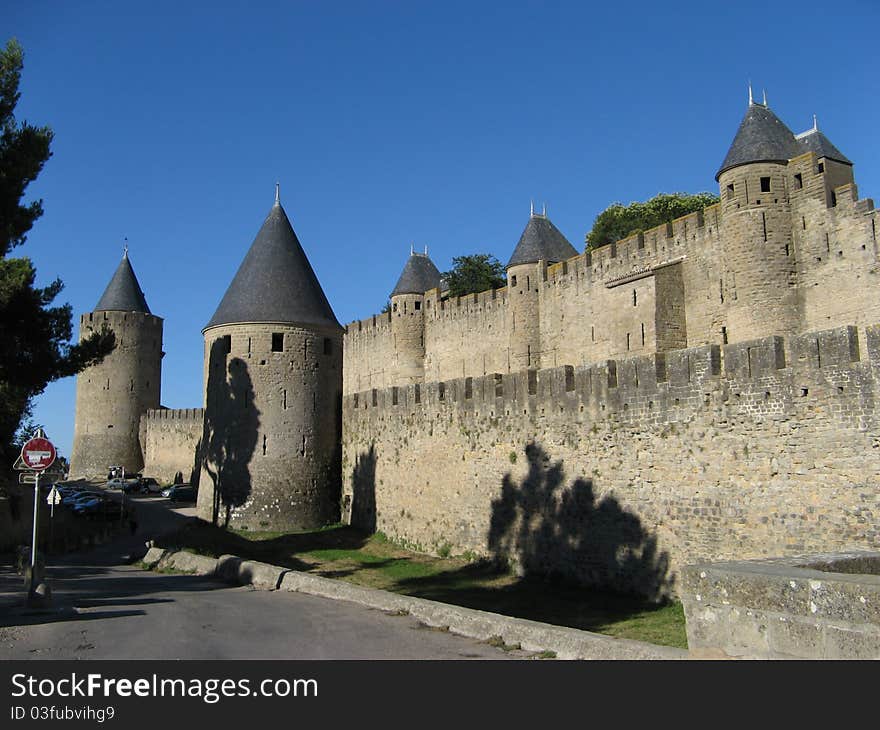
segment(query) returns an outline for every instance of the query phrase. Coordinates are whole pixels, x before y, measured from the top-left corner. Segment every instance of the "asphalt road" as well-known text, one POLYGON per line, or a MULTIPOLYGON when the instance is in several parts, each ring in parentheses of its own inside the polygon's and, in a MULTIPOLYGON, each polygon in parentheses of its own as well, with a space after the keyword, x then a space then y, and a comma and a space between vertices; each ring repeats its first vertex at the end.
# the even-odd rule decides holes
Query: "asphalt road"
POLYGON ((192 508, 172 510, 166 499, 136 498, 139 525, 135 536, 128 533, 94 550, 50 560, 48 572, 53 593, 52 607, 38 610, 24 608, 21 581, 8 564, 0 568, 0 659, 466 659, 522 659, 521 652, 508 653, 487 644, 422 626, 412 617, 388 615, 353 604, 296 593, 257 591, 247 587, 235 587, 204 577, 152 573, 126 563, 134 551, 143 552, 144 541, 192 513, 192 508))

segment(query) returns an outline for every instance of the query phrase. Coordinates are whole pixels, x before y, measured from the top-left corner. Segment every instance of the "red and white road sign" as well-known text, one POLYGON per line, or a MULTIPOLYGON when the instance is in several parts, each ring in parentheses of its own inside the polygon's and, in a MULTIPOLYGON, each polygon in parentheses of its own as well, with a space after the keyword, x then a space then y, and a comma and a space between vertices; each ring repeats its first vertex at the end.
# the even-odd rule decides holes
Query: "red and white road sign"
POLYGON ((48 439, 38 437, 30 439, 23 447, 21 455, 25 466, 29 469, 39 471, 45 470, 52 465, 56 457, 56 451, 54 446, 48 439))

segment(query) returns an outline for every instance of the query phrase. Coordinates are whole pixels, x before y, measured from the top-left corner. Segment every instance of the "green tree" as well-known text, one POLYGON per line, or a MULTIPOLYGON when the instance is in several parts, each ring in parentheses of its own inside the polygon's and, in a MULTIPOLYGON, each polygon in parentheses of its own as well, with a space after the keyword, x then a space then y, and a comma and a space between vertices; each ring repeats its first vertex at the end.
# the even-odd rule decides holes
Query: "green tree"
POLYGON ((645 202, 634 202, 626 206, 619 203, 612 204, 596 217, 592 229, 587 235, 587 249, 594 249, 671 221, 679 217, 699 210, 718 202, 718 196, 708 192, 693 194, 677 193, 665 194, 661 193, 645 202))
POLYGON ((20 44, 13 38, 0 53, 0 468, 8 467, 17 454, 14 445, 16 433, 23 419, 30 416, 33 398, 41 393, 49 382, 74 374, 102 360, 115 347, 115 335, 105 328, 77 344, 72 344, 72 311, 70 305, 50 306, 64 286, 59 278, 43 288, 35 286, 36 270, 29 258, 8 258, 9 251, 25 242, 26 235, 43 211, 42 200, 21 204, 27 186, 36 178, 51 154, 50 147, 53 136, 51 129, 16 121, 14 111, 20 97, 19 84, 24 55, 20 44))
POLYGON ((495 257, 489 254, 475 254, 458 257, 453 257, 453 269, 442 274, 449 288, 449 296, 454 297, 506 286, 506 278, 503 266, 495 257))

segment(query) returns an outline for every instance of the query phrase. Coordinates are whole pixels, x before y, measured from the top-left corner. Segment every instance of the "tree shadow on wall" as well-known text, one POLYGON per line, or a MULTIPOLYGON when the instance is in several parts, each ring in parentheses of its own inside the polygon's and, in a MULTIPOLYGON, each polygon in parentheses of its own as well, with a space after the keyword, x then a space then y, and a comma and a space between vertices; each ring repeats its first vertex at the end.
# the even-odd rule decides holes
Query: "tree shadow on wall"
POLYGON ((367 451, 358 455, 351 476, 352 493, 351 514, 350 524, 371 534, 376 531, 377 521, 376 494, 376 468, 377 458, 375 444, 371 444, 367 451))
POLYGON ((249 464, 257 444, 260 413, 254 405, 254 388, 246 363, 241 358, 232 358, 227 364, 228 340, 219 337, 211 346, 209 365, 204 433, 202 438, 205 470, 213 482, 212 523, 228 527, 233 510, 244 505, 251 494, 252 486, 249 464))
POLYGON ((566 487, 562 460, 551 463, 550 457, 540 445, 530 442, 525 450, 529 466, 528 473, 518 485, 508 475, 504 475, 500 497, 493 501, 488 546, 496 563, 513 563, 524 577, 557 578, 621 592, 638 594, 652 601, 662 600, 670 594, 674 578, 669 572, 669 557, 665 551, 658 551, 656 537, 647 532, 636 515, 621 506, 612 494, 597 499, 592 480, 578 478, 566 487))

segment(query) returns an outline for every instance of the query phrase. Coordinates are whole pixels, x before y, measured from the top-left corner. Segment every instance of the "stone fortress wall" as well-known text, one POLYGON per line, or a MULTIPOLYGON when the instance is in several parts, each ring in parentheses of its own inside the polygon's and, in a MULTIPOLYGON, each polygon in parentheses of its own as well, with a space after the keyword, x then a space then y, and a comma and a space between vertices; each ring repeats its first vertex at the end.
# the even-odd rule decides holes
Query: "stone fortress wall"
MULTIPOLYGON (((790 202, 785 215, 766 210, 768 198, 761 199, 744 184, 736 187, 739 209, 724 214, 725 201, 658 227, 554 265, 537 264, 527 282, 488 292, 444 300, 437 289, 425 293, 422 312, 388 312, 348 324, 345 335, 344 388, 347 394, 406 382, 401 370, 393 318, 423 316, 424 382, 519 370, 510 353, 517 328, 538 325, 540 348, 533 355, 532 366, 577 365, 710 343, 738 342, 771 334, 788 334, 846 324, 864 326, 880 320, 880 299, 876 293, 878 215, 870 199, 859 200, 852 180, 831 190, 834 205, 826 208, 826 190, 835 180, 828 170, 818 173, 816 155, 810 152, 791 161, 787 169, 791 176, 773 180, 790 202), (784 283, 797 279, 790 291, 791 323, 767 314, 782 285, 767 274, 767 250, 773 248, 785 259, 784 283), (525 312, 532 321, 516 321, 510 299, 525 283, 537 292, 537 304, 525 312), (743 242, 757 239, 761 246, 753 271, 743 270, 743 242), (741 217, 768 229, 767 240, 744 227, 741 217), (790 190, 794 175, 800 175, 804 187, 790 190)), ((753 190, 759 190, 764 166, 748 165, 753 190)))
POLYGON ((393 311, 348 325, 345 332, 343 428, 344 509, 351 520, 432 552, 464 551, 518 563, 521 568, 656 594, 675 590, 674 576, 686 562, 876 547, 878 494, 877 370, 878 364, 878 216, 871 199, 859 200, 851 167, 810 151, 783 162, 742 163, 719 172, 720 202, 694 214, 558 263, 509 266, 507 288, 446 300, 435 288, 421 297, 393 298, 393 311), (420 378, 409 347, 404 371, 400 354, 420 328, 424 355, 420 378))
POLYGON ((139 437, 144 456, 143 475, 156 478, 160 483, 171 483, 179 470, 182 474, 184 481, 188 483, 192 481, 194 470, 198 468, 198 455, 203 435, 204 421, 204 408, 189 408, 185 409, 150 409, 141 417, 139 437))
POLYGON ((655 595, 675 591, 675 576, 685 564, 698 561, 797 554, 813 551, 875 548, 880 532, 880 327, 845 326, 784 339, 776 336, 724 346, 706 345, 584 366, 562 366, 363 391, 345 395, 343 452, 344 500, 351 522, 373 527, 424 550, 464 552, 510 560, 523 568, 655 595))

